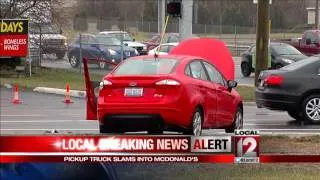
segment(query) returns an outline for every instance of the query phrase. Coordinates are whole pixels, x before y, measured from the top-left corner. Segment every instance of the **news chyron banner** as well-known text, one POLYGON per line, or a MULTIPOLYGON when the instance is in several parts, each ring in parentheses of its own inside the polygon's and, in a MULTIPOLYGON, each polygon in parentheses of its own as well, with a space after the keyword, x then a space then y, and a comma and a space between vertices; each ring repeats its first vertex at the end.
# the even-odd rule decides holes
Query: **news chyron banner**
POLYGON ((219 134, 211 136, 201 136, 197 137, 193 136, 136 136, 131 135, 121 136, 120 135, 110 136, 101 135, 95 136, 56 135, 36 136, 0 136, 1 163, 20 162, 114 162, 131 162, 135 163, 144 162, 161 163, 166 162, 189 163, 195 163, 199 162, 206 163, 259 163, 259 137, 257 131, 244 130, 240 131, 236 131, 234 136, 230 135, 219 134))
POLYGON ((26 57, 28 53, 28 20, 24 19, 0 19, 0 57, 26 57))

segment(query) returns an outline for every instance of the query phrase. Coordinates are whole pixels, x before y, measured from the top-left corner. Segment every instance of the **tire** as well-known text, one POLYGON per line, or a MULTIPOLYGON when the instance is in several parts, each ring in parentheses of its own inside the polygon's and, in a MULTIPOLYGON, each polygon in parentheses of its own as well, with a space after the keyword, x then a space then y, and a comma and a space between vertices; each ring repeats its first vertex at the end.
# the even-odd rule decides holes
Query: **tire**
POLYGON ((289 116, 296 120, 301 120, 300 112, 299 111, 295 111, 291 110, 287 112, 289 116))
POLYGON ((238 107, 236 113, 235 113, 233 122, 231 126, 226 128, 227 129, 225 129, 227 133, 232 133, 237 129, 243 129, 243 109, 240 107, 238 107))
POLYGON ((196 109, 193 114, 191 118, 192 123, 190 128, 185 132, 183 133, 185 134, 195 136, 201 136, 203 127, 203 113, 200 108, 196 108, 196 109))
POLYGON ((243 76, 246 77, 250 76, 252 71, 252 69, 249 64, 250 63, 244 62, 242 63, 241 64, 241 71, 243 76))
POLYGON ((75 55, 71 54, 70 59, 69 57, 69 62, 72 67, 75 68, 79 67, 80 61, 79 62, 79 57, 75 55))
POLYGON ((303 119, 313 123, 320 123, 320 94, 313 94, 315 95, 311 95, 305 98, 302 104, 302 111, 303 119))
POLYGON ((57 52, 56 55, 57 59, 63 59, 65 56, 65 52, 57 52))

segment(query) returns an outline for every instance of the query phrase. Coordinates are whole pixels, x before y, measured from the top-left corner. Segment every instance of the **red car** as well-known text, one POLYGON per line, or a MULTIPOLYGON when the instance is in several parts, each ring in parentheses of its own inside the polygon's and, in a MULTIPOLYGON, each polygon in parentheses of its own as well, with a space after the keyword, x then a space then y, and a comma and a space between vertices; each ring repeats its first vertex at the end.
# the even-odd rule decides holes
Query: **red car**
MULTIPOLYGON (((204 128, 225 128, 227 132, 233 132, 234 129, 242 128, 243 124, 243 106, 241 98, 237 91, 233 88, 237 86, 237 82, 224 78, 228 73, 225 69, 219 70, 222 66, 228 67, 228 56, 220 56, 225 58, 225 62, 219 66, 219 63, 213 64, 211 60, 207 60, 201 57, 178 54, 181 48, 178 45, 174 55, 165 55, 157 57, 149 56, 141 56, 130 58, 120 64, 110 73, 105 76, 100 84, 100 91, 96 102, 97 108, 87 112, 87 120, 88 118, 88 112, 99 120, 101 133, 119 133, 137 131, 147 131, 151 134, 159 134, 166 130, 183 132, 187 134, 199 136, 204 128)), ((87 91, 88 97, 88 101, 94 102, 91 98, 93 92, 87 91)), ((86 106, 90 109, 94 106, 86 106)), ((87 82, 87 89, 90 88, 87 82)), ((222 55, 224 51, 220 51, 222 55)), ((233 77, 232 75, 227 78, 233 77)))

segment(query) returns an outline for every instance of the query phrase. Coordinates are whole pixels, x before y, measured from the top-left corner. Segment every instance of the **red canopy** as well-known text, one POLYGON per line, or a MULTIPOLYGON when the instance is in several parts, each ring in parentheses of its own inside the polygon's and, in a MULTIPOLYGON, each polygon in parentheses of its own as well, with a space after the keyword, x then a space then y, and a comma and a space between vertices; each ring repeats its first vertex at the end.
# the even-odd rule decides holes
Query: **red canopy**
POLYGON ((170 54, 177 55, 186 55, 195 56, 211 61, 212 65, 213 63, 225 77, 228 80, 234 80, 235 72, 235 67, 234 62, 232 56, 230 52, 223 42, 215 39, 207 38, 202 38, 200 39, 192 39, 186 40, 182 42, 170 52, 170 54))

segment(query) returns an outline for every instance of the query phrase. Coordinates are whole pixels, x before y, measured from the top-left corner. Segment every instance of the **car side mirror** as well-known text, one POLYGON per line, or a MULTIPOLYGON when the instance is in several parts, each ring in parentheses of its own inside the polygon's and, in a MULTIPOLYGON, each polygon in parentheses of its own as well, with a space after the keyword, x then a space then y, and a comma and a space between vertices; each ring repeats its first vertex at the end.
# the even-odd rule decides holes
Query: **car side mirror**
POLYGON ((311 44, 311 39, 306 39, 306 44, 309 45, 311 44))
POLYGON ((227 81, 227 85, 229 89, 231 89, 237 87, 237 82, 232 80, 228 80, 230 81, 227 81))
POLYGON ((124 43, 124 46, 128 46, 128 44, 126 43, 124 43))

